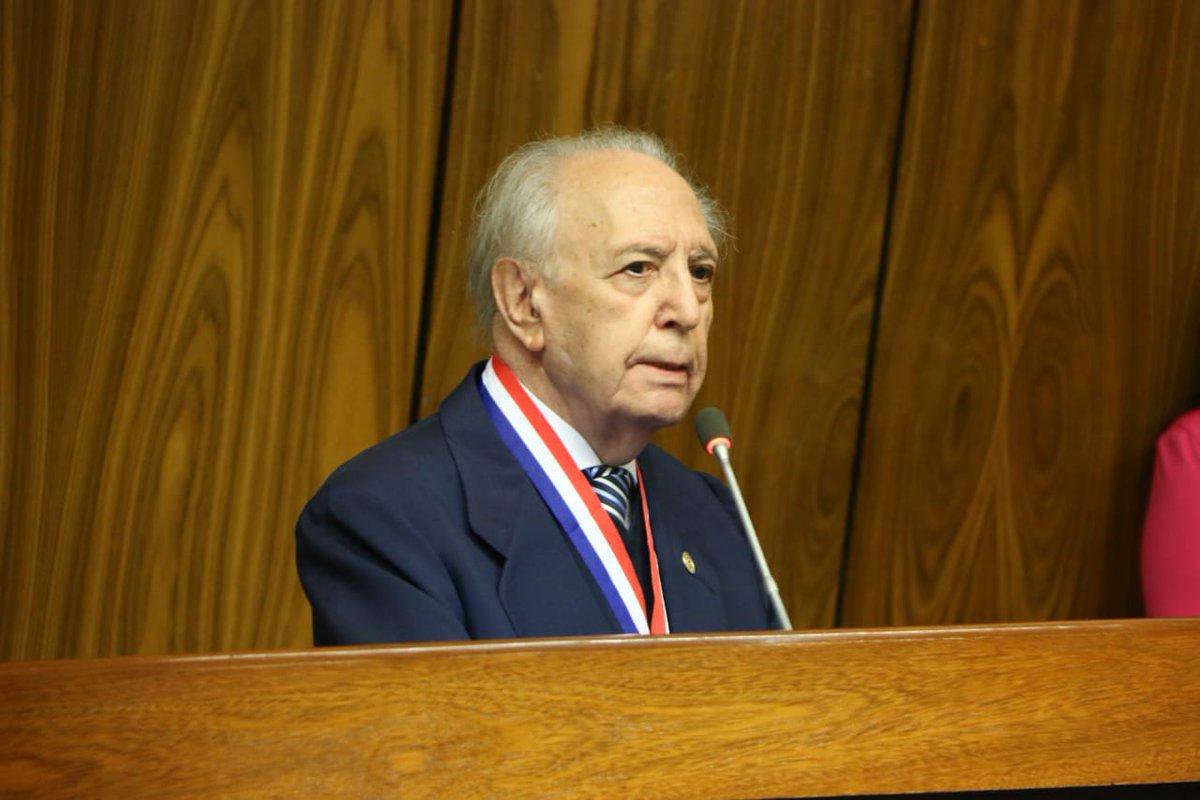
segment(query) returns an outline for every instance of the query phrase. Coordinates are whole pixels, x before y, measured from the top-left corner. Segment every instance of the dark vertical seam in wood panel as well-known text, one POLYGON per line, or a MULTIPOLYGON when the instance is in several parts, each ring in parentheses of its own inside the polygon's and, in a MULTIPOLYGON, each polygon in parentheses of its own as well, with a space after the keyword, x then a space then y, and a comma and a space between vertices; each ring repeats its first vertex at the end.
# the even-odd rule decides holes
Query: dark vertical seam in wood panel
POLYGON ((443 96, 426 250, 426 260, 415 355, 409 418, 409 424, 415 423, 419 418, 431 319, 438 249, 447 165, 459 35, 463 0, 453 0, 443 86, 443 96))
POLYGON ((874 297, 874 304, 865 362, 862 396, 847 508, 842 556, 840 567, 834 625, 841 628, 846 591, 847 575, 861 473, 880 325, 880 318, 885 288, 896 199, 903 147, 919 15, 921 0, 914 0, 912 7, 903 81, 899 105, 892 164, 887 193, 887 201, 874 297))

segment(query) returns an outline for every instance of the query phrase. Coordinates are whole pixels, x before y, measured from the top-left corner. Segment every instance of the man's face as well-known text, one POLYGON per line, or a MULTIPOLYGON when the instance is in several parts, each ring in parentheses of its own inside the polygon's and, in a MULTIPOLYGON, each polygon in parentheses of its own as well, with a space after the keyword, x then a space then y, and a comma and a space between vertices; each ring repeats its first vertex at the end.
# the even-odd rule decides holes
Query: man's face
POLYGON ((560 171, 556 263, 537 300, 544 325, 543 365, 548 376, 566 400, 571 416, 611 430, 616 426, 654 429, 676 423, 684 417, 703 381, 707 362, 707 337, 713 314, 711 291, 716 265, 716 249, 695 194, 679 175, 653 157, 627 152, 603 152, 574 157, 560 171))

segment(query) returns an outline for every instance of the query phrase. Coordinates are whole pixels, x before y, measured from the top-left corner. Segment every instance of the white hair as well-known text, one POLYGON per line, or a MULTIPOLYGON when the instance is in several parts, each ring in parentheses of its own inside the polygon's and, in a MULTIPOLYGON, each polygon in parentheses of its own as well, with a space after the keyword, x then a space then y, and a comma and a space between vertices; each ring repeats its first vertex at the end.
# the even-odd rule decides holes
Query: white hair
POLYGON ((586 131, 576 136, 546 139, 527 143, 508 156, 497 168, 476 198, 475 215, 467 259, 468 290, 475 304, 481 331, 485 336, 490 335, 491 322, 497 310, 491 285, 491 270, 496 261, 506 257, 533 263, 545 275, 553 254, 557 237, 556 176, 561 163, 571 156, 602 151, 628 151, 652 156, 682 175, 695 194, 719 253, 727 240, 727 214, 706 190, 683 172, 680 161, 656 135, 611 125, 586 131))

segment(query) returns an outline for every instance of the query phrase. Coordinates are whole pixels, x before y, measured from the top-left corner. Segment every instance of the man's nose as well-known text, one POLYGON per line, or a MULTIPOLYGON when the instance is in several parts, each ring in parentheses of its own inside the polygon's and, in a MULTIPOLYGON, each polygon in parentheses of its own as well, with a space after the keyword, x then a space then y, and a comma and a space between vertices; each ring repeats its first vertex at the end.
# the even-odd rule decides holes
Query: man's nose
POLYGON ((663 270, 660 288, 662 293, 658 317, 660 327, 678 327, 686 332, 696 327, 701 322, 701 306, 696 287, 686 264, 681 265, 673 264, 668 268, 663 270))

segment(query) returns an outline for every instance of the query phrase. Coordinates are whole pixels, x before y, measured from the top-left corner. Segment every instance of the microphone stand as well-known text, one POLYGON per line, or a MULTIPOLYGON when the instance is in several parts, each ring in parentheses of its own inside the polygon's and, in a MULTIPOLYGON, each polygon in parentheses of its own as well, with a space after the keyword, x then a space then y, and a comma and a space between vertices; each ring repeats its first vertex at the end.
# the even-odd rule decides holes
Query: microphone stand
POLYGON ((751 520, 731 464, 728 445, 718 440, 712 450, 722 467, 733 496, 741 521, 748 534, 751 548, 777 618, 781 624, 780 630, 792 631, 792 624, 780 596, 778 588, 769 568, 759 542, 758 536, 751 520))

